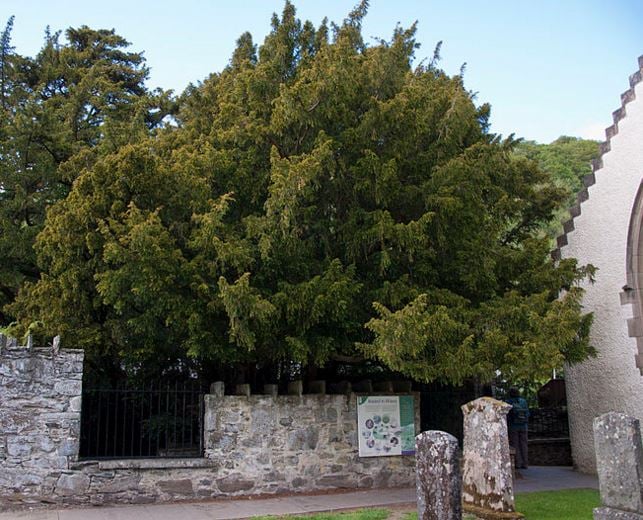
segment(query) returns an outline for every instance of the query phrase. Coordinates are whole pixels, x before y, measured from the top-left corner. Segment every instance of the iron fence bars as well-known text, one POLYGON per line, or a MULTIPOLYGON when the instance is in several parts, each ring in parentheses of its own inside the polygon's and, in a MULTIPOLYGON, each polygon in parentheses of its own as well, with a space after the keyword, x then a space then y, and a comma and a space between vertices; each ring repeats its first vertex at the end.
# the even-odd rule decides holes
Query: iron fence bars
POLYGON ((84 385, 82 405, 80 458, 87 459, 168 457, 201 457, 203 452, 202 428, 203 418, 203 397, 206 388, 195 380, 186 382, 158 383, 135 387, 117 385, 111 388, 84 385))

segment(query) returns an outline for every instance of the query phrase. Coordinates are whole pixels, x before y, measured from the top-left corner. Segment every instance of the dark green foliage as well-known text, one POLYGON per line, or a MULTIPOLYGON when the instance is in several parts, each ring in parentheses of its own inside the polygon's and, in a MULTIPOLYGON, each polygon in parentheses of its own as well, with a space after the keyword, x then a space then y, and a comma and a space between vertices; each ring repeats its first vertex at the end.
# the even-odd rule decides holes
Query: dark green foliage
MULTIPOLYGON (((143 87, 147 74, 142 55, 123 50, 130 44, 112 31, 94 30, 87 27, 66 30, 66 43, 61 43, 60 34, 47 31, 43 48, 34 59, 17 55, 10 43, 12 17, 0 38, 0 87, 2 104, 0 122, 0 255, 0 307, 13 300, 22 282, 37 280, 39 273, 33 248, 36 235, 42 228, 47 207, 66 197, 74 181, 84 168, 90 168, 100 154, 114 152, 125 143, 137 140, 160 122, 166 112, 157 108, 168 103, 167 96, 159 92, 152 95, 143 87)), ((0 323, 6 320, 0 314, 0 323)))
POLYGON ((579 280, 591 273, 568 259, 557 265, 550 259, 547 239, 538 234, 566 195, 532 162, 515 154, 516 143, 487 134, 489 106, 476 107, 460 76, 449 77, 434 64, 412 68, 415 28, 395 30, 391 40, 367 47, 359 29, 367 6, 363 3, 339 26, 315 28, 296 19, 293 5, 286 3, 282 16, 272 18, 272 31, 257 49, 248 33, 241 36, 228 68, 186 91, 179 100, 178 127, 128 134, 122 122, 111 153, 101 141, 88 151, 85 139, 70 145, 78 148, 62 169, 74 183, 68 196, 51 206, 36 245, 42 277, 26 285, 9 311, 17 320, 14 330, 36 329, 43 334, 63 333, 65 343, 85 348, 89 360, 117 359, 134 368, 217 365, 263 371, 264 380, 348 361, 372 362, 422 381, 444 380, 455 384, 470 376, 490 380, 498 369, 509 378, 528 378, 559 366, 564 360, 579 361, 592 352, 587 342, 588 317, 581 314, 579 280))

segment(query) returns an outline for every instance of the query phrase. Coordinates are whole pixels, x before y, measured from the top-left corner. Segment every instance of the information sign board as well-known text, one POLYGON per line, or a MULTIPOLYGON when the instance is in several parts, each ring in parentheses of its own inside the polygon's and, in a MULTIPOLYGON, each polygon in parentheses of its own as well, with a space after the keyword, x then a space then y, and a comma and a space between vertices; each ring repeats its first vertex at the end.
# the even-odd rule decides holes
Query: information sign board
POLYGON ((415 454, 415 420, 413 396, 357 396, 359 448, 359 457, 407 455, 415 454))

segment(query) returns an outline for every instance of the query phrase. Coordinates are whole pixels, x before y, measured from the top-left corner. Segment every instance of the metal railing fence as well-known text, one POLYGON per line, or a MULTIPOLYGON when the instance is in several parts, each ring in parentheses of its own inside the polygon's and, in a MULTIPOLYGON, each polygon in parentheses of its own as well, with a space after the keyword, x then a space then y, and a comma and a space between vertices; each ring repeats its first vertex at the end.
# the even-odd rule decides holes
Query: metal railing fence
POLYGON ((159 382, 140 387, 118 385, 112 388, 100 387, 95 388, 89 387, 83 389, 81 423, 80 458, 85 459, 167 457, 200 457, 203 452, 203 397, 205 390, 201 384, 195 381, 165 383, 159 382))

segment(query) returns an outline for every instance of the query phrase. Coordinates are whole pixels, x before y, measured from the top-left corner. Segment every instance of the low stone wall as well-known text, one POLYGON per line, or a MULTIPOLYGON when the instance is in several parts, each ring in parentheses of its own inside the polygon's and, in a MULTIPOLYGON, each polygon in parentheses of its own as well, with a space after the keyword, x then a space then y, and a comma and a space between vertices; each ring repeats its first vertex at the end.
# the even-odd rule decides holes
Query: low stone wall
POLYGON ((53 348, 38 348, 20 347, 0 334, 0 495, 8 496, 16 494, 31 497, 46 496, 55 489, 65 485, 66 473, 77 458, 79 448, 83 355, 82 350, 60 350, 53 348))
MULTIPOLYGON (((205 457, 196 459, 166 459, 78 461, 80 430, 81 391, 83 352, 78 350, 12 348, 0 348, 0 506, 46 503, 100 504, 105 503, 130 503, 328 490, 338 488, 359 488, 409 486, 415 483, 415 456, 403 456, 363 458, 358 457, 357 394, 259 395, 225 396, 220 393, 205 396, 204 438, 205 457)), ((419 394, 415 394, 415 423, 419 434, 419 394)), ((387 391, 370 394, 387 395, 387 391)))
MULTIPOLYGON (((217 488, 227 494, 272 493, 321 490, 336 488, 361 488, 415 485, 415 456, 405 456, 359 458, 358 453, 357 410, 357 394, 347 395, 266 396, 262 395, 217 397, 213 395, 206 396, 205 437, 206 457, 221 464, 217 488)), ((416 430, 419 434, 419 394, 414 394, 416 430)))
MULTIPOLYGON (((346 395, 297 395, 205 396, 205 457, 197 459, 163 459, 82 461, 72 464, 69 471, 64 472, 64 486, 55 487, 51 500, 66 503, 139 503, 332 490, 339 488, 360 488, 410 486, 415 484, 415 456, 360 458, 357 454, 357 393, 346 395)), ((415 394, 416 428, 419 424, 419 396, 415 394)))
POLYGON ((539 466, 572 466, 573 462, 571 452, 571 444, 569 438, 555 438, 551 439, 528 439, 529 464, 539 466))

